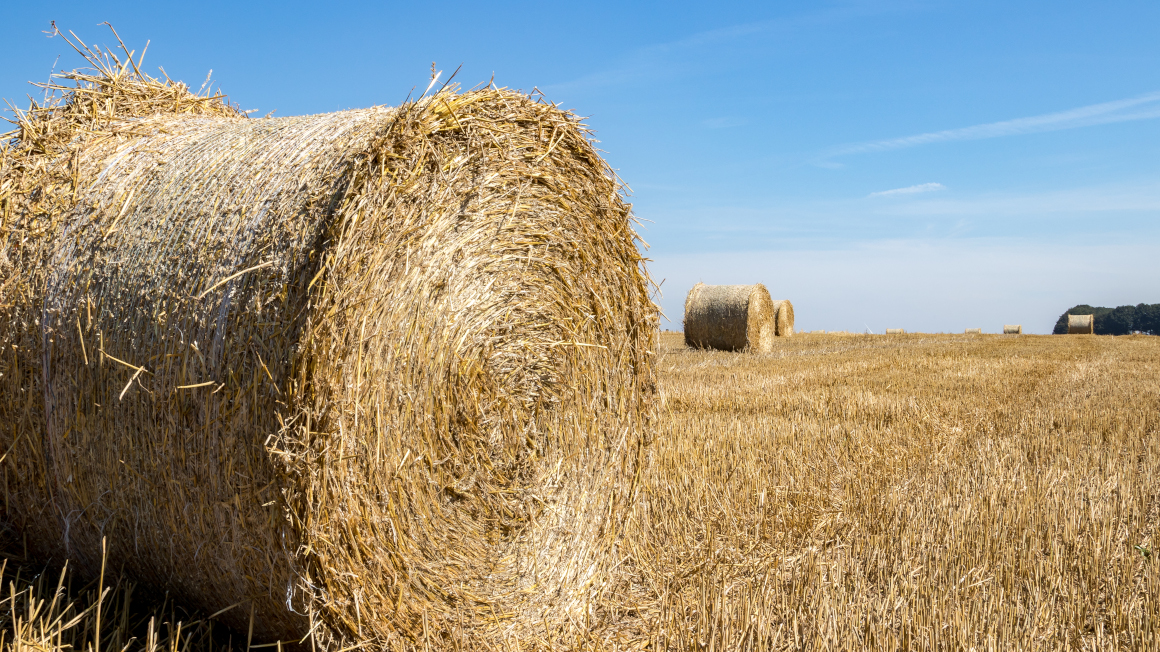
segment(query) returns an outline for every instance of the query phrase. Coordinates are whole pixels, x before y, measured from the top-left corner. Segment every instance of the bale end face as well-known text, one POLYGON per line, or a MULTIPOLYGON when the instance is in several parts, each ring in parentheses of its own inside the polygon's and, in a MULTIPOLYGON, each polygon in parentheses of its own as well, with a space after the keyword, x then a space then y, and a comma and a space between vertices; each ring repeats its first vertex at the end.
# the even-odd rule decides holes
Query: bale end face
POLYGON ((773 303, 776 315, 775 320, 775 327, 776 335, 780 337, 786 337, 794 335, 795 319, 793 304, 788 300, 775 300, 773 303))

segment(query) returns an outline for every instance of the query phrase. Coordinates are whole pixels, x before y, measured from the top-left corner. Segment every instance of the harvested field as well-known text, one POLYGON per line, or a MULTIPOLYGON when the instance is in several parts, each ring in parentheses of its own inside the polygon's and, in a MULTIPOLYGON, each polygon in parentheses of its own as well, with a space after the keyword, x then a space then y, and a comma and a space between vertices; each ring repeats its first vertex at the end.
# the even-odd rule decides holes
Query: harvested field
POLYGON ((694 649, 696 640, 715 640, 717 649, 985 649, 998 648, 1155 649, 1160 643, 1160 568, 1154 552, 1160 473, 1160 386, 1160 339, 1147 337, 862 336, 837 339, 804 335, 783 341, 767 356, 713 353, 683 348, 678 336, 663 336, 659 368, 664 402, 660 433, 644 481, 633 542, 642 580, 662 600, 650 614, 671 649, 694 649))
MULTIPOLYGON (((936 335, 835 337, 804 334, 778 341, 770 355, 686 349, 680 333, 663 333, 658 358, 662 416, 623 545, 633 581, 618 601, 637 605, 611 626, 593 630, 584 650, 939 649, 1156 649, 1160 644, 1160 563, 1156 559, 1156 527, 1160 509, 1160 387, 1160 338, 936 335)), ((551 648, 546 635, 508 642, 511 650, 551 648)), ((190 650, 208 647, 203 626, 190 635, 190 650)))

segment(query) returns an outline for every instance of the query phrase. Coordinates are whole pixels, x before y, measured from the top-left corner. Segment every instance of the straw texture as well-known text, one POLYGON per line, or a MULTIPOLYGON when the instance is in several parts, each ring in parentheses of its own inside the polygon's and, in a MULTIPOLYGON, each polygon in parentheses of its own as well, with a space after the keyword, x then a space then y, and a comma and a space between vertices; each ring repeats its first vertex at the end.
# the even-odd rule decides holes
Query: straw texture
POLYGON ((83 191, 96 179, 99 169, 80 165, 86 148, 95 141, 130 137, 133 128, 124 120, 156 115, 239 117, 241 113, 220 94, 191 92, 183 83, 143 76, 127 48, 121 56, 78 42, 72 44, 94 68, 56 75, 62 81, 36 85, 45 90, 44 100, 14 113, 15 131, 0 135, 0 462, 5 497, 0 507, 0 519, 28 532, 43 527, 52 528, 50 469, 45 459, 43 361, 45 345, 52 346, 53 338, 45 338, 41 325, 48 260, 70 212, 75 208, 83 191))
POLYGON ((1079 315, 1067 314, 1067 322, 1068 334, 1094 334, 1094 315, 1079 315))
POLYGON ((905 329, 892 329, 888 328, 885 332, 889 335, 898 335, 906 333, 905 329))
POLYGON ((980 328, 967 328, 969 329, 965 329, 964 333, 967 334, 982 334, 982 329, 980 328))
POLYGON ((794 333, 794 310, 792 304, 789 300, 773 300, 775 315, 775 334, 780 337, 792 336, 794 333))
POLYGON ((1022 334, 1022 325, 1004 325, 1003 330, 1003 334, 1022 334))
MULTIPOLYGON (((100 136, 79 136, 69 146, 78 179, 45 266, 43 321, 39 326, 45 402, 43 443, 18 456, 40 466, 48 510, 22 504, 15 518, 42 551, 71 558, 82 570, 99 568, 102 536, 109 540, 109 562, 210 612, 244 602, 223 616, 244 632, 253 613, 255 640, 297 640, 312 630, 321 644, 366 641, 389 647, 415 645, 435 635, 465 643, 495 641, 528 628, 562 634, 599 619, 617 573, 619 533, 653 422, 656 309, 621 188, 574 115, 521 94, 491 87, 462 94, 448 89, 409 105, 294 118, 252 120, 228 115, 109 115, 100 136)), ((7 475, 8 489, 21 492, 28 479, 7 475)))
POLYGON ((699 282, 690 290, 685 303, 684 332, 686 345, 697 348, 711 348, 730 351, 740 351, 767 352, 771 350, 776 331, 776 309, 764 285, 708 285, 699 282))

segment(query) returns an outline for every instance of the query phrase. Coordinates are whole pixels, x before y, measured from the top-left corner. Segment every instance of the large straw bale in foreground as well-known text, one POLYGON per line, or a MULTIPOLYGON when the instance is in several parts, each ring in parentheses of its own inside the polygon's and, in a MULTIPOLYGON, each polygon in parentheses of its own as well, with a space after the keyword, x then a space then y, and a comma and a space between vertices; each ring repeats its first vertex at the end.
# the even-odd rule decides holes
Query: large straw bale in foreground
MULTIPOLYGON (((575 116, 520 94, 491 88, 460 94, 448 91, 406 106, 277 119, 161 114, 126 121, 111 115, 100 134, 79 136, 69 148, 74 206, 59 212, 62 232, 45 267, 44 321, 24 327, 48 343, 30 375, 44 374, 44 443, 20 452, 18 463, 44 471, 37 481, 5 472, 10 494, 40 481, 46 505, 15 504, 8 515, 40 550, 69 558, 90 575, 100 568, 101 538, 109 541, 108 565, 210 612, 244 601, 223 616, 245 632, 252 608, 255 639, 300 639, 318 617, 324 639, 415 642, 432 633, 557 628, 597 618, 619 557, 615 547, 652 419, 656 317, 628 206, 575 116)), ((8 392, 5 410, 22 409, 8 392)))
POLYGON ((775 319, 777 311, 764 285, 707 285, 699 282, 690 290, 685 303, 684 332, 686 345, 693 347, 735 351, 747 350, 757 352, 767 352, 771 350, 776 331, 775 319))
POLYGON ((795 323, 793 304, 788 300, 774 300, 773 302, 775 313, 775 335, 781 337, 787 337, 794 335, 794 321, 795 323))
POLYGON ((1067 318, 1068 334, 1094 334, 1094 315, 1089 314, 1083 315, 1078 315, 1068 314, 1067 318))

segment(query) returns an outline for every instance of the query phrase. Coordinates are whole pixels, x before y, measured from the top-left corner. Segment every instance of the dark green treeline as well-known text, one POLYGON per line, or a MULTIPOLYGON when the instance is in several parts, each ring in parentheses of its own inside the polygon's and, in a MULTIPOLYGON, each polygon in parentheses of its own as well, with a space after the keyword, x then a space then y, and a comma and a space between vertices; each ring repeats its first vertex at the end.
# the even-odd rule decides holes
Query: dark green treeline
POLYGON ((1114 308, 1098 307, 1082 304, 1070 308, 1060 316, 1053 330, 1053 334, 1067 334, 1067 314, 1081 315, 1086 314, 1095 315, 1095 333, 1099 335, 1123 335, 1138 332, 1160 336, 1160 304, 1141 304, 1135 306, 1125 305, 1114 308))

